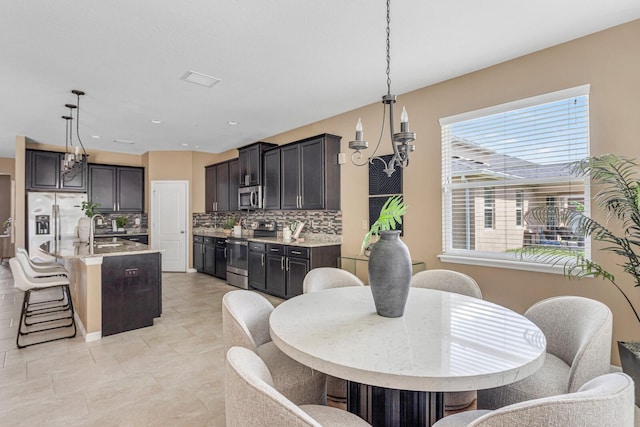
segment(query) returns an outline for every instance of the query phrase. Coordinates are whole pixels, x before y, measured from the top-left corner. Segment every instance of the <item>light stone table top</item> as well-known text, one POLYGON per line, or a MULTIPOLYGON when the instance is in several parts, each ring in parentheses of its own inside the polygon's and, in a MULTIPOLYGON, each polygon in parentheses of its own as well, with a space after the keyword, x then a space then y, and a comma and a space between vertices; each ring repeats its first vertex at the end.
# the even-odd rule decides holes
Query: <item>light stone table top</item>
POLYGON ((281 350, 294 359, 321 372, 363 384, 396 389, 437 392, 475 390, 505 385, 529 376, 542 366, 545 356, 546 340, 540 329, 523 316, 501 306, 482 300, 448 292, 418 288, 411 288, 404 316, 400 318, 387 318, 377 315, 369 286, 331 289, 297 296, 277 306, 270 318, 271 338, 281 350))
POLYGON ((153 249, 149 246, 144 244, 115 237, 102 238, 95 238, 95 244, 93 248, 90 248, 88 243, 82 243, 74 239, 70 239, 52 240, 44 243, 39 247, 43 252, 54 257, 64 259, 130 255, 135 255, 145 253, 153 253, 162 252, 162 249, 153 249))

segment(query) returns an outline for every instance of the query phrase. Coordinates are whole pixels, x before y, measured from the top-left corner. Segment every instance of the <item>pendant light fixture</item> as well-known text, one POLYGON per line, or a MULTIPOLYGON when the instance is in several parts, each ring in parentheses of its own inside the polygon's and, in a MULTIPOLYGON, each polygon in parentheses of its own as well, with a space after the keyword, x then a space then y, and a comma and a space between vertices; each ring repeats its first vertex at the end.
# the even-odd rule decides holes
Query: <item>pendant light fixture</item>
POLYGON ((382 128, 376 149, 366 162, 357 163, 363 156, 361 150, 368 149, 368 142, 363 139, 363 128, 360 118, 356 125, 356 135, 355 140, 349 142, 349 148, 354 150, 351 157, 352 163, 357 166, 363 166, 376 160, 381 161, 384 165, 384 171, 389 178, 395 170, 396 166, 403 168, 409 166, 409 153, 415 150, 415 146, 409 143, 414 141, 416 137, 415 133, 410 131, 407 110, 403 107, 401 115, 401 127, 400 132, 394 134, 394 105, 398 96, 391 94, 390 63, 390 0, 387 0, 386 51, 386 57, 387 93, 382 98, 382 102, 384 106, 383 113, 382 128), (387 105, 389 112, 389 128, 393 152, 393 157, 387 162, 376 154, 379 148, 383 136, 387 109, 387 105))
POLYGON ((84 91, 78 90, 71 91, 77 98, 76 104, 65 104, 65 107, 69 109, 69 114, 61 117, 65 120, 65 154, 62 161, 61 168, 61 175, 65 181, 71 180, 84 170, 88 156, 80 137, 79 131, 80 109, 80 96, 86 95, 84 91), (76 110, 76 133, 78 144, 74 146, 73 141, 73 111, 76 110))

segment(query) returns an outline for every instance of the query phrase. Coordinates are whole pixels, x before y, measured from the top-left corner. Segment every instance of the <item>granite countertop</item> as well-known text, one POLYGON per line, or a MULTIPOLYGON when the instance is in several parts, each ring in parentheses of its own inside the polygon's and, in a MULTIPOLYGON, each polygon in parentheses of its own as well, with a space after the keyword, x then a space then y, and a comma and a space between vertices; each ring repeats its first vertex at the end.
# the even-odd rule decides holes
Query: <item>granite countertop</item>
POLYGON ((144 244, 114 237, 107 238, 96 238, 94 247, 90 248, 88 243, 82 243, 73 239, 63 239, 58 241, 52 240, 44 243, 40 247, 45 253, 54 257, 65 259, 113 256, 131 255, 162 252, 162 249, 153 249, 149 246, 144 244))
POLYGON ((104 232, 100 230, 97 230, 95 236, 98 237, 110 237, 129 236, 144 235, 148 235, 148 231, 145 229, 131 229, 123 232, 122 231, 118 232, 114 232, 108 231, 109 232, 104 232))
MULTIPOLYGON (((341 245, 342 243, 342 236, 336 235, 321 235, 305 236, 305 240, 301 241, 293 240, 285 242, 280 235, 279 237, 254 237, 251 230, 243 230, 242 237, 251 242, 267 243, 303 247, 319 247, 341 245)), ((224 234, 224 232, 218 229, 204 228, 194 228, 192 234, 196 236, 215 237, 219 238, 232 237, 224 234)))

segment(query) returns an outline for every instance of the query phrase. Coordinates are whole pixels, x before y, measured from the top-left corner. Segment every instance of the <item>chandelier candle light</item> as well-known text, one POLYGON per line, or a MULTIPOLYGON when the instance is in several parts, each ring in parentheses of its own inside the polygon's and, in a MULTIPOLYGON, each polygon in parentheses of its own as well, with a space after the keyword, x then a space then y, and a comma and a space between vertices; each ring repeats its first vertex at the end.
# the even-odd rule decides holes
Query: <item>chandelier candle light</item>
POLYGON ((382 97, 382 103, 384 104, 382 130, 375 150, 371 157, 368 158, 366 162, 360 163, 356 161, 362 158, 362 152, 360 151, 368 148, 368 142, 363 139, 363 129, 361 120, 359 117, 356 127, 356 133, 355 140, 349 142, 349 148, 355 150, 351 157, 352 163, 357 166, 363 166, 376 160, 381 161, 384 165, 384 171, 389 178, 395 170, 396 165, 405 169, 409 164, 409 153, 415 150, 415 146, 409 143, 414 141, 416 137, 415 133, 410 131, 407 110, 403 107, 401 115, 401 125, 400 132, 394 134, 393 111, 393 106, 396 102, 397 96, 391 94, 390 63, 390 0, 387 0, 386 52, 386 56, 387 94, 382 97), (386 109, 387 104, 389 107, 389 126, 393 151, 393 156, 387 164, 381 157, 375 155, 377 152, 384 132, 386 109))
POLYGON ((61 116, 65 121, 66 132, 65 137, 65 153, 61 167, 61 175, 65 181, 71 180, 79 174, 84 168, 86 164, 86 160, 88 156, 80 138, 79 129, 80 101, 80 96, 85 95, 85 91, 77 90, 70 91, 77 97, 77 104, 65 104, 65 107, 69 108, 69 115, 61 116), (77 109, 76 118, 76 133, 79 145, 73 146, 73 110, 77 109))

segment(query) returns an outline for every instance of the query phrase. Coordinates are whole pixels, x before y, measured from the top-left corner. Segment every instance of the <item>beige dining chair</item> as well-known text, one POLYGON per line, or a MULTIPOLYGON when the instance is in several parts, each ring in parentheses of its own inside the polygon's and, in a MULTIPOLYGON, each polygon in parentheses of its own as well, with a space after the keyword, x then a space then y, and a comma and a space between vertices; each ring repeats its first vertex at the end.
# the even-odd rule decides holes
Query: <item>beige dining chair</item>
MULTIPOLYGON (((364 283, 356 276, 348 271, 337 268, 329 267, 320 267, 312 269, 308 272, 303 281, 303 293, 315 292, 333 288, 357 286, 364 286, 364 283)), ((343 379, 327 375, 327 400, 341 404, 345 404, 347 395, 347 381, 343 379)))
POLYGON ((246 426, 289 426, 293 427, 302 426, 352 426, 354 427, 370 425, 357 416, 344 410, 322 405, 304 405, 298 406, 278 391, 274 386, 274 381, 268 368, 261 358, 247 348, 239 347, 233 347, 227 352, 225 370, 225 414, 227 427, 246 426))
POLYGON ((364 283, 356 276, 348 271, 342 269, 331 267, 319 267, 311 270, 307 273, 303 281, 303 293, 315 292, 317 291, 341 287, 360 286, 364 286, 364 283))
MULTIPOLYGON (((479 286, 475 280, 466 274, 450 270, 438 269, 420 271, 412 276, 411 283, 412 287, 433 289, 451 292, 477 298, 482 299, 482 294, 479 286)), ((476 391, 464 391, 460 392, 446 392, 444 395, 444 404, 446 410, 458 410, 467 407, 473 403, 477 396, 476 391)))
POLYGON ((506 406, 493 411, 487 410, 479 410, 463 412, 448 416, 435 423, 432 427, 484 427, 507 426, 530 427, 601 427, 605 426, 628 427, 634 427, 634 383, 630 376, 623 373, 611 373, 594 378, 583 385, 575 392, 526 401, 506 406))
POLYGON ((326 404, 326 375, 301 364, 289 357, 280 350, 271 339, 269 328, 269 317, 274 308, 268 300, 256 292, 245 290, 234 290, 224 295, 222 302, 223 338, 225 351, 235 346, 244 347, 256 353, 264 362, 268 366, 274 381, 275 388, 295 404, 326 404))
POLYGON ((526 311, 524 316, 533 322, 545 335, 547 344, 545 361, 542 367, 532 375, 520 381, 500 387, 478 391, 477 408, 482 409, 495 409, 515 403, 550 396, 576 392, 587 381, 609 372, 612 334, 612 313, 606 305, 598 301, 578 296, 561 296, 546 299, 535 304, 526 311))

